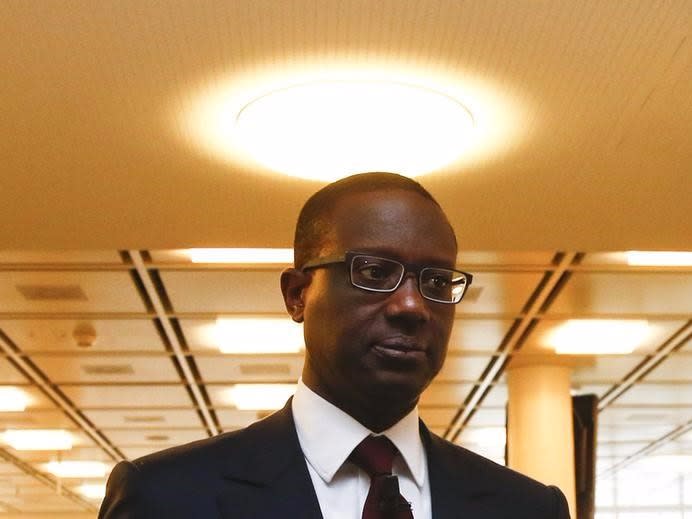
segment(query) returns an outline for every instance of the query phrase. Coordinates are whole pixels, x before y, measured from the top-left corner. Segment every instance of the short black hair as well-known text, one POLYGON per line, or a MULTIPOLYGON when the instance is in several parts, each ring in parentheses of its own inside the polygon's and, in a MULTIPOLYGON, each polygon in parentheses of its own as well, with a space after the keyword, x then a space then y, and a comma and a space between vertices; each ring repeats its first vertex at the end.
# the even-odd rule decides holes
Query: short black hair
POLYGON ((307 261, 317 258, 324 244, 324 238, 328 236, 333 224, 330 220, 331 212, 338 202, 347 195, 358 193, 364 193, 376 191, 401 190, 417 193, 440 207, 438 202, 434 198, 420 183, 408 177, 393 173, 383 172, 368 172, 349 176, 329 184, 316 192, 307 200, 300 212, 297 222, 294 239, 294 266, 300 269, 307 261))

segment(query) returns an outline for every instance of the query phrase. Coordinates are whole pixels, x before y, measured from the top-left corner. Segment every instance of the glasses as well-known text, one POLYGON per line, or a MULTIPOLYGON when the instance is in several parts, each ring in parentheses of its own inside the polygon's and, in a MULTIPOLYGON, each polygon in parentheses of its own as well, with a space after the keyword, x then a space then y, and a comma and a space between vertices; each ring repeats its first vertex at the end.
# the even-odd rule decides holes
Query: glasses
POLYGON ((448 304, 456 304, 462 299, 473 278, 471 274, 453 269, 420 265, 400 262, 395 260, 350 251, 337 258, 326 258, 307 263, 303 266, 302 271, 334 264, 344 263, 349 266, 350 280, 353 286, 368 291, 390 293, 395 291, 401 284, 407 272, 414 273, 418 280, 418 287, 421 294, 424 298, 436 302, 448 304))

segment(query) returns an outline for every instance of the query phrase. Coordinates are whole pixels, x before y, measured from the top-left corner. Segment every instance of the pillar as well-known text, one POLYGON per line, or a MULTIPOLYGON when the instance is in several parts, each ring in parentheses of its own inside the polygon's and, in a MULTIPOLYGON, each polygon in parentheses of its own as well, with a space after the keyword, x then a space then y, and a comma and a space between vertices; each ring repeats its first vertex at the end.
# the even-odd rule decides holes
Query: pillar
POLYGON ((567 497, 572 518, 576 518, 576 495, 572 407, 570 389, 571 366, 553 356, 519 356, 512 359, 507 372, 509 397, 508 402, 508 421, 507 442, 509 467, 544 483, 559 487, 567 497))

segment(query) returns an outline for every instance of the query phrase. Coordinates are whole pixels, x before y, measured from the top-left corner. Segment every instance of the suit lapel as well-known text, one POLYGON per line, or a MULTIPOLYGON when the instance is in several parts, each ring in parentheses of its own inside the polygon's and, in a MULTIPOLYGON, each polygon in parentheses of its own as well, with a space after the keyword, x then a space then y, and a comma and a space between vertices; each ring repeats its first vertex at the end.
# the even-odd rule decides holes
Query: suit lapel
POLYGON ((227 483, 226 490, 218 499, 219 517, 236 519, 247 517, 258 518, 295 517, 322 519, 318 501, 296 433, 290 400, 283 409, 267 418, 251 426, 252 434, 248 434, 252 442, 242 454, 242 459, 229 460, 228 467, 223 476, 227 483))
POLYGON ((445 441, 431 433, 421 421, 420 425, 421 435, 426 449, 431 492, 432 512, 433 519, 457 519, 461 517, 478 517, 477 503, 490 494, 494 493, 492 489, 488 488, 482 475, 473 473, 464 463, 464 456, 462 451, 452 450, 445 441))

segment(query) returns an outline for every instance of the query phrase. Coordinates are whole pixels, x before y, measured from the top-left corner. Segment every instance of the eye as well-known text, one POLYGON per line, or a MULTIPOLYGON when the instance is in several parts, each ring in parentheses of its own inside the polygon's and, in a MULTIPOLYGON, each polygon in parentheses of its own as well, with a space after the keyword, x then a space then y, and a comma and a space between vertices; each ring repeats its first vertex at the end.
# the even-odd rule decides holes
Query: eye
POLYGON ((362 278, 374 281, 378 281, 386 279, 391 275, 391 267, 388 268, 388 266, 374 263, 369 263, 364 265, 358 269, 358 273, 362 278))
POLYGON ((451 279, 447 275, 438 274, 430 277, 426 282, 432 287, 439 290, 447 288, 451 283, 451 279))

